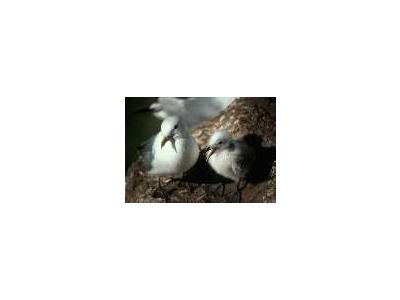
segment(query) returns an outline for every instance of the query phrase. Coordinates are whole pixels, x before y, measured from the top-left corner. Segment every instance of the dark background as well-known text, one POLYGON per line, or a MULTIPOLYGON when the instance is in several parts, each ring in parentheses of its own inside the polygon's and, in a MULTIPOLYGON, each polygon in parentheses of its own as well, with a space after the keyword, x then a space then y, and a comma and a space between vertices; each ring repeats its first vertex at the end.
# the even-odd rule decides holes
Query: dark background
POLYGON ((157 100, 157 97, 126 97, 125 100, 125 172, 131 164, 137 157, 137 146, 158 132, 160 127, 161 121, 153 116, 151 112, 137 112, 148 108, 150 104, 157 100))

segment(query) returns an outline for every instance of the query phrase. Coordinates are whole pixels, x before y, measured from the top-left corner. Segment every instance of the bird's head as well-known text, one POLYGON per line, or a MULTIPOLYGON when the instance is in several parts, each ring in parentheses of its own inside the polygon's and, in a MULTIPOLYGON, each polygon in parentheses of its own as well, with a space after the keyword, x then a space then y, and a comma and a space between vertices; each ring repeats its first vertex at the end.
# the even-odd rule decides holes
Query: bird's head
POLYGON ((216 131, 211 137, 209 141, 209 145, 201 151, 204 153, 211 151, 206 160, 208 161, 213 154, 219 151, 226 149, 230 146, 230 143, 231 139, 229 135, 226 131, 216 131))
POLYGON ((164 120, 161 125, 161 133, 163 137, 161 144, 161 148, 169 141, 171 142, 175 150, 176 151, 175 147, 174 146, 175 142, 175 138, 176 139, 182 136, 183 125, 177 117, 169 117, 165 119, 164 120))

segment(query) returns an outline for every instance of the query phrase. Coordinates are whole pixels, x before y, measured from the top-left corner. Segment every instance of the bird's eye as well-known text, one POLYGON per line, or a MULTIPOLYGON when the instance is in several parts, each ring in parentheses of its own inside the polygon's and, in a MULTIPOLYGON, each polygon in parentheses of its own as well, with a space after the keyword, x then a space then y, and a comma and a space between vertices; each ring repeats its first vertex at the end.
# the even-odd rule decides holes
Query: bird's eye
POLYGON ((174 129, 177 129, 178 128, 178 124, 177 123, 174 127, 174 129))
POLYGON ((224 142, 220 141, 217 143, 221 145, 221 144, 224 142))

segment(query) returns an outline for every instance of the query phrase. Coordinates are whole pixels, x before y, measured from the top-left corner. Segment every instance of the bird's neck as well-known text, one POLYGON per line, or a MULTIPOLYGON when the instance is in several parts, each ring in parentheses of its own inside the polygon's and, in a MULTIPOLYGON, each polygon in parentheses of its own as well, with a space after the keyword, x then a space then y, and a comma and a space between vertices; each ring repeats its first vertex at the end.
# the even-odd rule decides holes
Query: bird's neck
POLYGON ((190 137, 190 135, 188 131, 181 131, 178 136, 177 139, 186 139, 190 137))

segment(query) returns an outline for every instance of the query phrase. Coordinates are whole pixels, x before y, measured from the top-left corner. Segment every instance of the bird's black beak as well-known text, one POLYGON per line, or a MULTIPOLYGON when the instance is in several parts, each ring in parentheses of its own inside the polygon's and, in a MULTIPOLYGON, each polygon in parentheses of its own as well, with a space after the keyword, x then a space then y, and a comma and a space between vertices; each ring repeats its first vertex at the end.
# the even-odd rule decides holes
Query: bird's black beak
POLYGON ((208 161, 213 154, 214 154, 216 150, 217 149, 209 146, 200 151, 205 155, 206 155, 206 160, 208 163, 208 161), (207 157, 206 153, 209 151, 211 150, 211 152, 207 157))
POLYGON ((174 140, 172 136, 166 136, 168 137, 164 137, 161 143, 161 148, 163 148, 163 147, 166 143, 166 142, 170 141, 173 142, 174 140))
POLYGON ((170 141, 172 146, 172 147, 177 154, 177 150, 175 144, 175 138, 174 140, 173 135, 169 135, 171 136, 164 137, 161 143, 161 148, 163 148, 163 147, 166 143, 166 142, 170 141))

